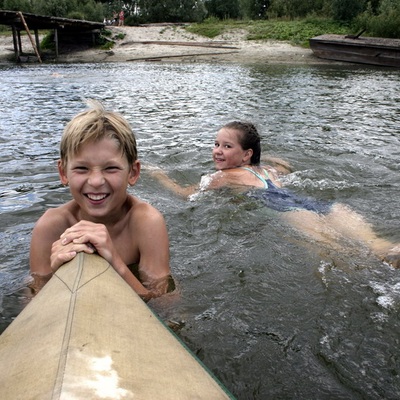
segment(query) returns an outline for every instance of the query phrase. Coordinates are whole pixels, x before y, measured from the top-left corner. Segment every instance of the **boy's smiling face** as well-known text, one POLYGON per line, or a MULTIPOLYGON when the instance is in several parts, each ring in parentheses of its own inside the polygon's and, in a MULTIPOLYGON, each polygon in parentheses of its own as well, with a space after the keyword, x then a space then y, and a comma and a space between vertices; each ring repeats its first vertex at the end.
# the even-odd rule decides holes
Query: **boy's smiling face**
POLYGON ((133 165, 129 165, 126 156, 121 152, 115 139, 108 138, 104 138, 96 141, 91 141, 82 145, 77 154, 70 158, 65 168, 60 160, 58 165, 61 182, 69 185, 72 196, 79 206, 82 219, 86 219, 94 222, 105 222, 110 219, 111 221, 121 212, 127 196, 127 186, 135 184, 139 177, 140 169, 140 164, 137 160, 133 165))

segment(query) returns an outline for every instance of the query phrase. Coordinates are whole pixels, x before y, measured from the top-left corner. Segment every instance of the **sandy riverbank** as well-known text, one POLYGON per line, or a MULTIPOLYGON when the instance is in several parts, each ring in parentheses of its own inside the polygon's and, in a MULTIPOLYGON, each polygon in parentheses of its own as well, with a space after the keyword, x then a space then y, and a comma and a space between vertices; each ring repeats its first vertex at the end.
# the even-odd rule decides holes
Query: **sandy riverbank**
MULTIPOLYGON (((273 41, 251 41, 245 40, 247 31, 235 30, 212 39, 189 33, 182 26, 154 25, 150 26, 130 27, 109 27, 112 32, 112 37, 116 42, 112 50, 91 49, 70 49, 67 53, 61 48, 58 63, 107 62, 159 61, 174 62, 208 62, 253 64, 258 63, 267 63, 314 64, 324 62, 315 57, 310 49, 290 45, 289 43, 273 41), (123 39, 116 38, 125 35, 123 39)), ((0 61, 12 60, 13 52, 12 36, 0 36, 0 61)), ((23 50, 33 54, 32 46, 27 36, 23 36, 23 50)))

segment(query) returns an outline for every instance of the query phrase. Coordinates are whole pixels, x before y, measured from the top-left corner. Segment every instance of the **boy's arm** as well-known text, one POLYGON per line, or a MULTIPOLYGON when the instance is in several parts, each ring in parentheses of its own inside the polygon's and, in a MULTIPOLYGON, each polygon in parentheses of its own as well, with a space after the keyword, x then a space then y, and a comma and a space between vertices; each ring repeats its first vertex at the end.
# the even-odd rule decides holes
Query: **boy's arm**
POLYGON ((36 223, 32 232, 30 247, 30 255, 29 259, 31 276, 33 277, 34 281, 31 286, 34 291, 39 291, 47 282, 51 277, 53 273, 51 266, 51 250, 53 242, 58 239, 64 225, 60 225, 60 220, 53 210, 48 210, 36 223))
POLYGON ((139 273, 145 287, 149 289, 154 295, 159 296, 167 292, 171 273, 169 263, 170 259, 168 234, 166 224, 163 216, 158 210, 148 204, 142 204, 140 213, 136 221, 136 232, 138 240, 138 247, 140 255, 139 266, 139 273))
POLYGON ((143 300, 147 301, 153 298, 158 297, 168 292, 170 288, 171 277, 169 263, 169 242, 167 230, 164 218, 160 212, 150 205, 145 203, 138 205, 131 222, 134 227, 132 234, 137 244, 139 253, 139 272, 140 278, 143 284, 137 279, 127 266, 117 254, 112 255, 113 262, 110 262, 119 274, 135 291, 143 300))

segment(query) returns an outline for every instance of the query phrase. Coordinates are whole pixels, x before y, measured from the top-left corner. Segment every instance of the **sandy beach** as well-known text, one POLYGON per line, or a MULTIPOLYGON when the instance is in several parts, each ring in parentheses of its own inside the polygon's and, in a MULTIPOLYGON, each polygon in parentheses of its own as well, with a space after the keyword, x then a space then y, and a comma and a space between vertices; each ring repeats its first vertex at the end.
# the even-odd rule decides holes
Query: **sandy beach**
MULTIPOLYGON (((265 63, 315 64, 324 62, 314 56, 311 50, 278 41, 252 41, 246 40, 247 31, 235 30, 211 39, 187 32, 183 26, 161 24, 157 25, 132 27, 106 27, 112 31, 111 39, 116 42, 111 50, 104 50, 97 48, 88 48, 84 49, 78 48, 61 49, 57 62, 64 63, 103 62, 130 62, 141 61, 164 62, 205 62, 250 64, 265 63)), ((13 59, 13 41, 11 35, 1 35, 0 40, 0 61, 5 62, 13 59)), ((23 35, 22 40, 23 51, 33 53, 32 45, 27 35, 23 35)))

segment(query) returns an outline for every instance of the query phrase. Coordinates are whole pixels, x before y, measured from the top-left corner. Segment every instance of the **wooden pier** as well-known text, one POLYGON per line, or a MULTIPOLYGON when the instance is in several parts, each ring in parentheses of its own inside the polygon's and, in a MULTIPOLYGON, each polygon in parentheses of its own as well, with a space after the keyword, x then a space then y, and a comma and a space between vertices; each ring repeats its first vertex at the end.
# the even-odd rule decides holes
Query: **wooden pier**
POLYGON ((22 49, 21 35, 21 31, 26 31, 31 43, 34 52, 38 61, 42 63, 42 56, 39 39, 39 30, 54 30, 55 54, 57 59, 59 53, 60 43, 67 42, 72 42, 76 44, 85 43, 90 39, 94 45, 95 37, 105 25, 104 23, 81 20, 44 16, 16 11, 0 10, 0 24, 10 26, 12 30, 15 59, 18 62, 24 61, 24 57, 22 49), (34 36, 30 33, 34 31, 34 36))

